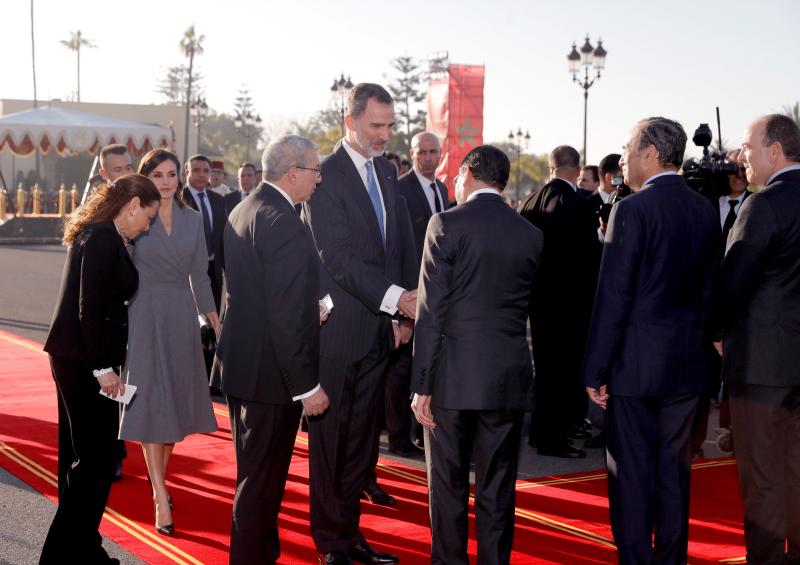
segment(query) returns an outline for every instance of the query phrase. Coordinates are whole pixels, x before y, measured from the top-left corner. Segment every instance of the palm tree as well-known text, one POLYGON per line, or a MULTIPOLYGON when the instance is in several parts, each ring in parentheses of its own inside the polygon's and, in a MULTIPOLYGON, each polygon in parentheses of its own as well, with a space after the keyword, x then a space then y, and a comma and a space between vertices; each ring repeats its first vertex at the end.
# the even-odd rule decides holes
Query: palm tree
POLYGON ((82 47, 93 48, 96 46, 89 40, 84 38, 81 31, 77 30, 76 32, 71 32, 71 38, 68 40, 61 40, 60 43, 70 50, 75 51, 77 55, 77 89, 76 93, 78 102, 80 102, 80 52, 82 47))
POLYGON ((187 92, 185 100, 185 125, 184 148, 183 162, 185 163, 188 157, 189 135, 190 109, 193 74, 193 63, 195 55, 203 53, 202 41, 206 38, 202 35, 197 36, 195 32, 195 27, 193 23, 186 31, 180 42, 180 47, 183 53, 189 60, 187 87, 187 92))
POLYGON ((784 114, 791 118, 800 126, 800 102, 796 102, 793 106, 783 106, 784 114))

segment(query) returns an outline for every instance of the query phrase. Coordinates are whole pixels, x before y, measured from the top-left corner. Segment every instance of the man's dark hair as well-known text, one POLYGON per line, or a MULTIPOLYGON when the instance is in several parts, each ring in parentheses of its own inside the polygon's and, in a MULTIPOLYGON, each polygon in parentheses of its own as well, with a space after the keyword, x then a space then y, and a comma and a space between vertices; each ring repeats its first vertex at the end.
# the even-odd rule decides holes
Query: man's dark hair
POLYGON ((99 158, 101 167, 105 169, 105 161, 109 155, 124 155, 128 153, 128 149, 125 145, 119 144, 112 144, 104 146, 101 150, 99 158))
POLYGON ((593 177, 593 181, 595 182, 599 182, 599 171, 598 166, 592 165, 588 165, 583 167, 583 170, 587 170, 591 172, 593 177))
POLYGON ((507 156, 502 150, 490 145, 482 145, 471 150, 464 158, 460 167, 466 167, 471 173, 474 179, 479 180, 485 183, 489 186, 502 191, 505 187, 509 178, 510 168, 510 162, 507 156))
POLYGON ((560 145, 551 151, 550 158, 555 168, 567 167, 576 168, 576 169, 580 167, 580 154, 576 149, 568 145, 560 145))
POLYGON ((369 99, 375 98, 378 102, 385 104, 393 104, 394 100, 387 90, 378 84, 370 83, 358 83, 349 92, 347 104, 347 115, 357 118, 362 115, 366 108, 369 99))
POLYGON ((412 167, 412 163, 407 159, 402 159, 401 161, 401 165, 406 166, 410 168, 412 167))
POLYGON ((245 162, 240 165, 239 170, 250 167, 252 169, 254 174, 255 174, 257 169, 256 168, 254 164, 250 162, 245 162))
POLYGON ((604 177, 606 173, 614 174, 619 173, 621 169, 619 163, 621 156, 620 154, 609 154, 600 161, 599 166, 599 170, 600 174, 604 177))
POLYGON ((767 147, 776 142, 780 143, 785 158, 791 161, 800 162, 800 128, 796 122, 788 116, 781 114, 772 114, 765 117, 765 132, 763 141, 763 145, 767 147))
POLYGON ((206 162, 211 169, 211 160, 207 156, 200 154, 196 154, 188 157, 187 163, 191 169, 191 164, 196 161, 202 161, 206 162))
POLYGON ((652 145, 656 148, 659 165, 671 165, 677 168, 682 166, 683 159, 687 138, 686 134, 680 123, 663 117, 653 117, 643 120, 638 142, 638 151, 652 145))

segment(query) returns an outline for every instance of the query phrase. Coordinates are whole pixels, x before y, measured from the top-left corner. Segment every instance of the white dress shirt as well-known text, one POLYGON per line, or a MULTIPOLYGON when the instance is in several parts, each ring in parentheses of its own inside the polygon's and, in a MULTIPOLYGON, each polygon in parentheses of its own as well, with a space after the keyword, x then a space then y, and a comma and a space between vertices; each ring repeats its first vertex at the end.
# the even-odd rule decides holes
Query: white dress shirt
POLYGON ((598 193, 603 203, 604 204, 608 204, 613 195, 615 191, 610 192, 606 192, 599 188, 598 193))
POLYGON ((719 206, 720 226, 724 229, 725 220, 730 210, 730 201, 736 200, 735 201, 734 209, 737 216, 745 195, 744 192, 735 198, 729 195, 725 196, 720 196, 718 200, 719 202, 719 206))
POLYGON ((661 177, 671 175, 675 175, 679 174, 675 171, 665 171, 667 172, 663 172, 653 175, 645 180, 642 184, 642 187, 646 186, 649 183, 655 179, 661 177))
MULTIPOLYGON (((311 396, 315 393, 322 387, 318 384, 307 392, 293 397, 292 396, 292 400, 295 401, 302 400, 311 396)), ((263 181, 267 184, 273 188, 281 194, 294 209, 295 204, 291 198, 284 190, 268 181, 263 181)), ((242 200, 247 194, 249 193, 243 193, 242 200)))
POLYGON ((785 172, 796 170, 800 170, 800 164, 794 164, 783 168, 777 171, 770 176, 764 186, 768 185, 774 178, 781 174, 785 172))
MULTIPOLYGON (((349 143, 346 139, 343 139, 343 147, 353 162, 362 180, 365 189, 369 194, 366 164, 367 161, 372 161, 372 158, 368 159, 356 151, 349 143)), ((401 295, 406 289, 393 284, 387 290, 380 306, 380 310, 393 316, 397 311, 397 305, 401 295)), ((386 227, 386 209, 378 177, 378 171, 373 162, 373 172, 378 188, 383 216, 384 231, 386 227)))
POLYGON ((491 194, 501 196, 500 192, 496 189, 488 187, 484 187, 477 189, 468 196, 467 201, 468 202, 472 200, 481 194, 491 194))
POLYGON ((442 203, 438 188, 434 189, 431 188, 431 182, 436 186, 435 179, 431 180, 424 176, 416 169, 412 169, 416 175, 422 188, 432 214, 436 213, 436 205, 434 199, 439 202, 439 208, 442 212, 445 208, 442 203))

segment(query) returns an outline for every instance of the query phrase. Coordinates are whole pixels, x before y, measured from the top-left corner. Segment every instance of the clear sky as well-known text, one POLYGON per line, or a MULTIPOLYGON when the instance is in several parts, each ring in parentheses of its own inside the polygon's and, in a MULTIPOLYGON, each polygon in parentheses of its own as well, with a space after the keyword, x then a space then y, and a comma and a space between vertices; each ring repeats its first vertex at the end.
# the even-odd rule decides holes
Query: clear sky
MULTIPOLYGON (((619 149, 634 121, 650 115, 664 115, 681 121, 690 137, 700 122, 710 122, 716 139, 715 106, 721 106, 723 139, 737 143, 747 122, 759 114, 778 111, 800 99, 800 76, 798 72, 800 4, 797 0, 764 0, 745 2, 706 0, 641 1, 527 0, 407 0, 392 3, 345 0, 107 1, 34 0, 38 93, 40 100, 70 97, 75 88, 75 55, 59 43, 79 28, 98 48, 82 50, 82 101, 159 104, 156 84, 167 68, 184 62, 178 43, 189 24, 205 37, 205 53, 198 58, 209 106, 230 113, 240 87, 246 84, 263 119, 278 124, 305 117, 328 104, 331 80, 342 71, 357 81, 386 82, 390 59, 401 54, 424 59, 437 50, 448 50, 453 63, 486 65, 484 141, 504 141, 510 128, 531 131, 530 152, 543 153, 564 142, 582 148, 583 94, 568 74, 566 57, 574 40, 580 46, 587 31, 595 45, 598 35, 608 52, 605 74, 589 93, 589 162, 596 162, 605 154, 619 149)), ((29 4, 27 0, 3 1, 0 40, 0 98, 32 98, 29 4)))

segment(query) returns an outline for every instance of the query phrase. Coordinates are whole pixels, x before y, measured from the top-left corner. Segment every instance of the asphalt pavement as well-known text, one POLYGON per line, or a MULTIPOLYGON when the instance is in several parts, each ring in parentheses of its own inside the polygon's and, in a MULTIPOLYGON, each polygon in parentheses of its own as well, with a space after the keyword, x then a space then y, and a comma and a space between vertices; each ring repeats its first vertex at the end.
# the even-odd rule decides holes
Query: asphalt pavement
MULTIPOLYGON (((58 294, 66 252, 64 247, 52 245, 0 246, 0 329, 41 343, 45 340, 58 294)), ((55 507, 49 500, 0 468, 0 563, 35 563, 55 507)), ((589 449, 586 459, 570 460, 540 456, 527 445, 527 428, 529 417, 526 416, 525 427, 520 447, 519 478, 525 479, 604 469, 604 452, 600 449, 589 449)), ((123 563, 142 563, 137 559, 106 539, 103 544, 112 555, 121 559, 123 563)), ((383 456, 420 468, 424 468, 423 457, 401 458, 388 453, 384 434, 381 450, 383 456)), ((713 457, 721 455, 711 441, 707 441, 704 447, 707 456, 713 457)), ((713 412, 709 428, 714 429, 716 412, 713 412)))

